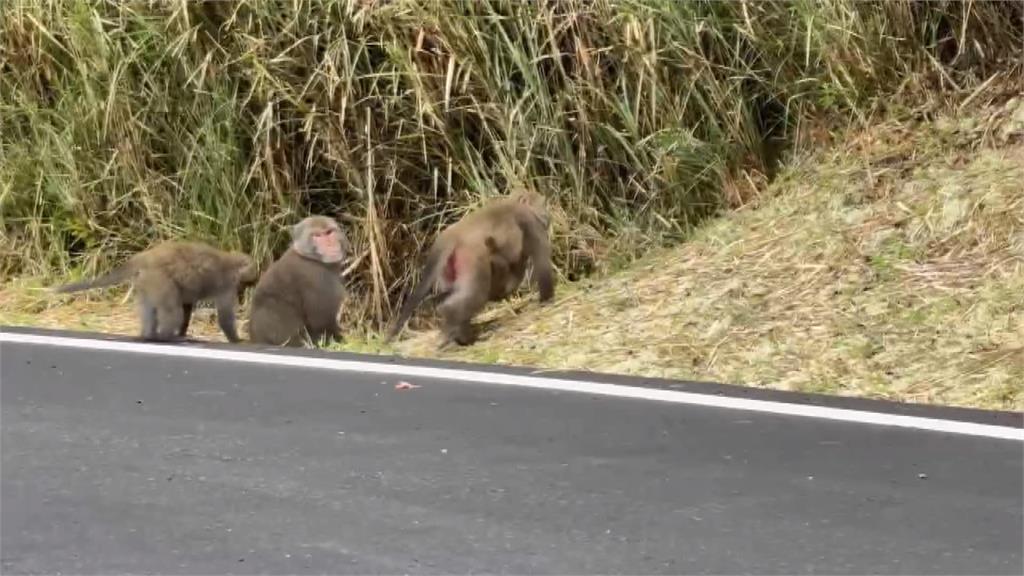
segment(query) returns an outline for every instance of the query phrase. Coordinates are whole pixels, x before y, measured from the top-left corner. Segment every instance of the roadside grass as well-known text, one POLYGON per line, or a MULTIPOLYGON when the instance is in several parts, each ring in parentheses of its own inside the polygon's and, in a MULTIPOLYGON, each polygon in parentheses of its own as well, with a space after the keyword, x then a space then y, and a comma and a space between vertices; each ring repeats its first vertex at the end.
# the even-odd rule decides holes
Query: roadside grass
MULTIPOLYGON (((1024 101, 962 117, 944 116, 933 122, 887 122, 839 135, 840 146, 793 157, 763 194, 748 206, 702 225, 683 246, 658 250, 606 276, 561 283, 555 304, 539 308, 531 292, 491 308, 479 319, 485 326, 481 341, 472 347, 440 351, 427 315, 394 346, 381 346, 378 335, 362 329, 337 349, 439 357, 471 361, 724 382, 751 386, 939 404, 1024 410, 1024 101)), ((0 323, 134 334, 137 322, 123 287, 68 297, 49 296, 40 281, 20 278, 0 289, 0 323)), ((194 337, 223 341, 209 310, 198 310, 191 330, 194 337)))
POLYGON ((985 100, 1021 90, 1024 7, 1020 3, 811 0, 780 2, 696 2, 639 0, 531 2, 500 0, 331 0, 324 2, 151 2, 6 0, 0 20, 0 282, 25 275, 52 279, 99 273, 158 240, 192 238, 247 252, 262 262, 286 246, 289 226, 309 212, 337 216, 347 228, 359 259, 351 277, 350 321, 377 329, 393 315, 405 286, 415 279, 423 243, 476 202, 518 188, 534 189, 555 201, 569 226, 552 247, 568 279, 605 273, 659 247, 676 245, 704 219, 743 204, 774 175, 778 154, 825 117, 834 125, 863 122, 898 107, 985 100))

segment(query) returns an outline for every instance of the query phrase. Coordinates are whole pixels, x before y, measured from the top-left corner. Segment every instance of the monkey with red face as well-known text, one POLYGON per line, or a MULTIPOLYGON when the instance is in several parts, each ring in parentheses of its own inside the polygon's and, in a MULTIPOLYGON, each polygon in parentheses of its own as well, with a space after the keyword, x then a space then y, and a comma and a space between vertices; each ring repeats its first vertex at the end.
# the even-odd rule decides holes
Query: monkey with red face
POLYGON ((346 290, 340 275, 342 262, 348 257, 351 246, 344 232, 334 219, 322 216, 309 216, 292 228, 292 243, 288 250, 262 276, 254 290, 249 326, 250 340, 254 343, 293 346, 302 346, 305 342, 318 343, 324 340, 342 340, 337 316, 346 290))

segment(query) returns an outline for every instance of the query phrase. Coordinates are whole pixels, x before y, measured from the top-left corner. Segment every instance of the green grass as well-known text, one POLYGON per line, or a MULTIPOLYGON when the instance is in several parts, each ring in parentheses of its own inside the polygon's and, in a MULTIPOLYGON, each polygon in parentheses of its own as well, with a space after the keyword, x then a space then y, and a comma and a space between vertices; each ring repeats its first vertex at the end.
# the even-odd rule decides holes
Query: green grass
POLYGON ((779 149, 801 144, 822 131, 820 120, 865 122, 895 106, 994 98, 1020 75, 1021 9, 1019 3, 804 0, 779 3, 653 0, 563 0, 555 2, 402 0, 154 2, 8 0, 0 13, 0 271, 4 279, 98 272, 158 239, 191 237, 249 251, 262 261, 283 249, 287 225, 309 212, 337 215, 349 229, 362 262, 353 274, 349 322, 373 328, 389 318, 426 242, 475 200, 520 187, 537 189, 556 202, 556 259, 563 277, 574 280, 596 271, 619 269, 651 249, 680 241, 708 216, 749 201, 773 175, 779 149))

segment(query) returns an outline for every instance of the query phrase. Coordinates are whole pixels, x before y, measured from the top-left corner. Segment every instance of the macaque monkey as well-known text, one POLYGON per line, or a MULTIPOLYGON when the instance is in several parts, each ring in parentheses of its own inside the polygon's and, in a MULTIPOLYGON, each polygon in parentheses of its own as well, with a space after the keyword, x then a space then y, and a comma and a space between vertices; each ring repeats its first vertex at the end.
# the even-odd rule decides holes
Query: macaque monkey
POLYGON ((258 279, 258 270, 254 260, 248 255, 237 252, 225 252, 203 243, 167 241, 134 255, 124 264, 105 275, 93 280, 77 282, 57 287, 56 293, 67 293, 115 285, 130 280, 134 288, 141 321, 141 339, 157 341, 179 341, 185 338, 190 323, 193 306, 201 300, 212 300, 216 307, 219 327, 230 342, 239 343, 235 320, 235 308, 239 294, 258 279))
POLYGON ((308 339, 315 344, 325 338, 341 341, 337 317, 345 292, 345 288, 340 274, 343 261, 348 257, 351 246, 341 227, 333 218, 311 215, 292 227, 292 245, 267 271, 259 281, 254 291, 249 326, 250 338, 253 343, 299 347, 308 339))
POLYGON ((555 282, 551 260, 550 240, 548 236, 549 218, 542 195, 530 192, 524 192, 515 195, 493 200, 443 231, 437 238, 428 252, 419 283, 404 303, 398 318, 384 340, 389 343, 408 320, 417 306, 433 291, 440 295, 438 310, 442 318, 444 336, 443 347, 452 341, 460 345, 470 345, 477 338, 470 320, 490 302, 504 299, 517 290, 525 275, 527 264, 531 262, 538 287, 540 303, 547 302, 553 297, 555 282))

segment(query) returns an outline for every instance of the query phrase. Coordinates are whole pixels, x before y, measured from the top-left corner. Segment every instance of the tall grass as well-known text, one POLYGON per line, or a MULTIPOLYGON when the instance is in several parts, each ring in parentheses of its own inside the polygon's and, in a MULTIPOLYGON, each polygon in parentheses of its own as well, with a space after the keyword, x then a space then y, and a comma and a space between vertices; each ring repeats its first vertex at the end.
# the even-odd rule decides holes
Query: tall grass
POLYGON ((335 215, 348 226, 361 259, 353 272, 357 319, 377 322, 388 315, 425 242, 476 200, 522 187, 537 189, 556 202, 557 257, 562 273, 571 278, 601 263, 637 255, 653 244, 679 240, 693 224, 727 205, 744 201, 804 121, 823 115, 844 120, 863 117, 883 104, 925 94, 962 97, 984 81, 1009 81, 1021 75, 1022 9, 1018 2, 808 0, 776 1, 584 0, 508 1, 262 0, 157 2, 6 0, 0 10, 0 274, 51 275, 78 266, 91 273, 162 237, 197 237, 267 258, 284 248, 287 225, 308 212, 335 215))

